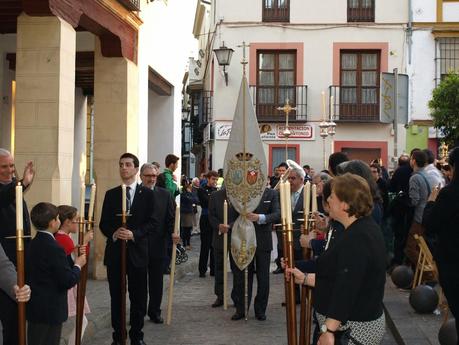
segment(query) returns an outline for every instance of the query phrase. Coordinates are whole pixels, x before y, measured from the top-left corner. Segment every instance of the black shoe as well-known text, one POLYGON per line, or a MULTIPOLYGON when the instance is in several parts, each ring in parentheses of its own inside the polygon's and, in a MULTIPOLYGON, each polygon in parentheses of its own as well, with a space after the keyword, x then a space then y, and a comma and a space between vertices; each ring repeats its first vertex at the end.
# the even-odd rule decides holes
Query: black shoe
POLYGON ((284 272, 282 268, 280 267, 279 267, 271 273, 275 274, 279 274, 284 272))
POLYGON ((145 345, 147 344, 143 341, 145 340, 141 340, 133 341, 131 339, 131 345, 145 345))
POLYGON ((266 315, 264 314, 258 314, 260 315, 256 315, 256 319, 260 321, 265 321, 266 319, 266 315))
POLYGON ((159 315, 158 316, 150 317, 150 321, 156 324, 163 324, 164 322, 163 318, 159 315))
POLYGON ((215 276, 215 273, 214 272, 210 272, 210 276, 215 276))
POLYGON ((121 345, 121 342, 119 341, 114 341, 110 344, 113 345, 121 345))
POLYGON ((201 278, 205 278, 206 276, 206 274, 204 273, 200 273, 199 276, 201 278))
POLYGON ((231 320, 235 321, 243 319, 245 315, 243 314, 245 313, 241 313, 237 312, 231 317, 231 320))
POLYGON ((165 270, 164 274, 166 275, 170 275, 171 271, 170 267, 169 267, 165 270))
POLYGON ((214 308, 223 306, 223 304, 224 304, 222 299, 218 298, 217 298, 213 304, 211 305, 213 309, 214 308))

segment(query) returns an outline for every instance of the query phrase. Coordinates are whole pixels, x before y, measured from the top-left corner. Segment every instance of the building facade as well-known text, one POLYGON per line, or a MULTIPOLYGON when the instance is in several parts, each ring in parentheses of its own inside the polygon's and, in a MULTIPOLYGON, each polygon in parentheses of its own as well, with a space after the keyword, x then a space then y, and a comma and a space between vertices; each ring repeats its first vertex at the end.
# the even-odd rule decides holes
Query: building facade
MULTIPOLYGON (((192 36, 175 14, 185 6, 176 2, 141 0, 8 0, 0 2, 0 93, 2 101, 0 105, 0 146, 10 150, 14 155, 18 169, 22 169, 26 161, 33 160, 37 171, 34 185, 25 196, 31 207, 41 201, 78 206, 80 197, 81 171, 85 171, 85 184, 96 182, 97 187, 95 219, 97 224, 106 190, 119 184, 118 159, 123 152, 132 152, 139 156, 141 163, 156 160, 163 165, 165 155, 172 152, 180 157, 181 84, 190 48, 176 43, 175 39, 181 35, 192 36)), ((97 278, 106 276, 102 262, 106 238, 97 230, 90 268, 97 278)))
POLYGON ((381 121, 381 72, 392 72, 396 67, 399 73, 406 73, 406 61, 404 56, 408 18, 408 0, 325 0, 314 4, 298 0, 269 0, 251 1, 235 0, 230 2, 199 2, 195 17, 194 35, 199 41, 202 52, 194 77, 189 79, 189 90, 191 101, 191 119, 199 133, 195 132, 194 149, 199 170, 223 168, 223 161, 242 75, 241 61, 243 56, 242 42, 246 43, 247 75, 268 163, 270 175, 273 168, 287 157, 320 170, 325 167, 324 159, 333 151, 346 151, 350 157, 368 161, 381 158, 386 167, 395 154, 394 131, 398 133, 397 148, 399 153, 405 149, 405 131, 401 123, 395 131, 392 124, 381 121), (235 50, 230 65, 222 69, 211 51, 224 45, 235 50), (319 124, 332 121, 336 123, 336 134, 322 139, 319 124), (289 113, 289 140, 285 141, 286 114, 277 109, 284 106, 287 98, 294 110, 289 113))
POLYGON ((406 53, 407 67, 410 80, 410 123, 407 130, 407 151, 417 147, 423 148, 428 147, 435 153, 439 153, 439 145, 441 141, 441 133, 433 127, 427 102, 432 98, 432 91, 448 72, 459 72, 459 1, 441 0, 412 0, 408 29, 409 38, 406 53))

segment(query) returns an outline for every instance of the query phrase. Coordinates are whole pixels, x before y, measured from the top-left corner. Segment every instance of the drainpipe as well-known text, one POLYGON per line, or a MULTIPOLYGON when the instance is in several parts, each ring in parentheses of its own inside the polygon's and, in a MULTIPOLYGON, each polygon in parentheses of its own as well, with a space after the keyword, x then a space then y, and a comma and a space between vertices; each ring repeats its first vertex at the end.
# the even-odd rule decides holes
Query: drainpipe
POLYGON ((414 0, 408 0, 408 17, 407 36, 406 40, 407 38, 408 54, 408 62, 409 66, 411 64, 412 56, 412 35, 413 31, 412 26, 413 17, 412 10, 412 1, 414 0))

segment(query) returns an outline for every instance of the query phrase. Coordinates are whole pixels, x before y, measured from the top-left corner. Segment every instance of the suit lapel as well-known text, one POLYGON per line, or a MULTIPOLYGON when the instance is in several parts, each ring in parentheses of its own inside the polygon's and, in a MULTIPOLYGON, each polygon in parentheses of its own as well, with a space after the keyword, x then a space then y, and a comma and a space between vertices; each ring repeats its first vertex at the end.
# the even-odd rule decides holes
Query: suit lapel
POLYGON ((137 184, 134 196, 134 199, 132 204, 131 207, 131 213, 133 213, 132 211, 134 211, 136 207, 138 199, 140 198, 142 193, 142 189, 141 185, 137 184))

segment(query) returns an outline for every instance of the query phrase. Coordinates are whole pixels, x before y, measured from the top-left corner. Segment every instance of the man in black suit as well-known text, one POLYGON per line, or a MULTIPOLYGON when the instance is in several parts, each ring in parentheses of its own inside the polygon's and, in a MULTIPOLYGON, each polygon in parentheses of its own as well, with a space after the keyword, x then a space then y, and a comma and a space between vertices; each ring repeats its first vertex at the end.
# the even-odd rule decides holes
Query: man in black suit
MULTIPOLYGON (((7 238, 8 237, 16 236, 16 215, 15 192, 15 186, 17 175, 14 160, 10 152, 0 147, 0 242, 9 260, 16 266, 16 243, 15 239, 7 238)), ((17 334, 17 305, 5 292, 0 290, 0 321, 3 325, 3 329, 4 345, 15 345, 18 343, 17 334)), ((33 180, 35 172, 32 162, 28 162, 24 170, 22 182, 24 192, 28 189, 33 180)), ((30 220, 29 215, 25 201, 23 201, 23 219, 24 235, 30 235, 30 220)), ((29 239, 25 239, 25 253, 27 253, 29 239)))
POLYGON ((163 275, 167 267, 168 259, 167 246, 170 238, 177 243, 179 236, 174 234, 175 209, 175 203, 172 198, 171 194, 167 189, 153 185, 159 172, 155 166, 149 163, 142 165, 140 176, 142 181, 142 185, 149 189, 153 190, 153 200, 155 206, 153 210, 153 231, 148 233, 148 248, 149 252, 148 275, 148 288, 149 292, 148 315, 152 322, 159 324, 163 323, 163 319, 161 316, 161 304, 163 293, 163 275))
POLYGON ((142 328, 143 328, 147 302, 147 278, 148 256, 148 234, 154 232, 153 223, 153 210, 154 206, 153 193, 150 189, 137 184, 136 178, 139 168, 139 162, 137 157, 130 153, 125 153, 119 159, 119 171, 122 182, 126 186, 127 208, 130 215, 127 220, 127 228, 122 227, 120 214, 122 210, 122 190, 121 185, 107 191, 105 195, 99 227, 103 234, 107 237, 105 250, 104 263, 107 267, 107 274, 111 299, 111 316, 113 331, 113 345, 119 344, 121 337, 121 284, 120 269, 121 265, 120 258, 121 248, 120 244, 122 240, 127 241, 126 269, 128 280, 128 287, 130 303, 130 327, 129 335, 132 345, 144 345, 142 328))
POLYGON ((228 232, 228 253, 230 253, 231 237, 231 233, 230 229, 231 225, 236 219, 238 215, 237 213, 228 201, 228 225, 224 225, 224 201, 227 200, 226 189, 224 188, 214 192, 210 195, 208 213, 209 211, 209 221, 213 231, 212 238, 212 246, 214 250, 214 259, 215 265, 214 269, 215 275, 214 292, 217 297, 215 301, 212 305, 213 308, 223 306, 223 265, 227 264, 227 258, 224 258, 223 251, 223 234, 228 232))
MULTIPOLYGON (((247 215, 247 219, 254 222, 256 234, 257 246, 254 258, 248 268, 248 301, 249 305, 251 300, 253 280, 254 268, 256 268, 257 282, 257 294, 254 303, 254 309, 256 318, 261 321, 266 320, 266 311, 269 295, 269 273, 271 252, 273 248, 272 241, 272 225, 276 223, 280 222, 280 214, 279 197, 278 192, 272 189, 265 189, 264 193, 257 208, 254 212, 247 215)), ((233 268, 233 286, 236 309, 236 313, 232 316, 232 320, 240 320, 245 316, 244 303, 244 271, 241 271, 234 263, 233 268)))

